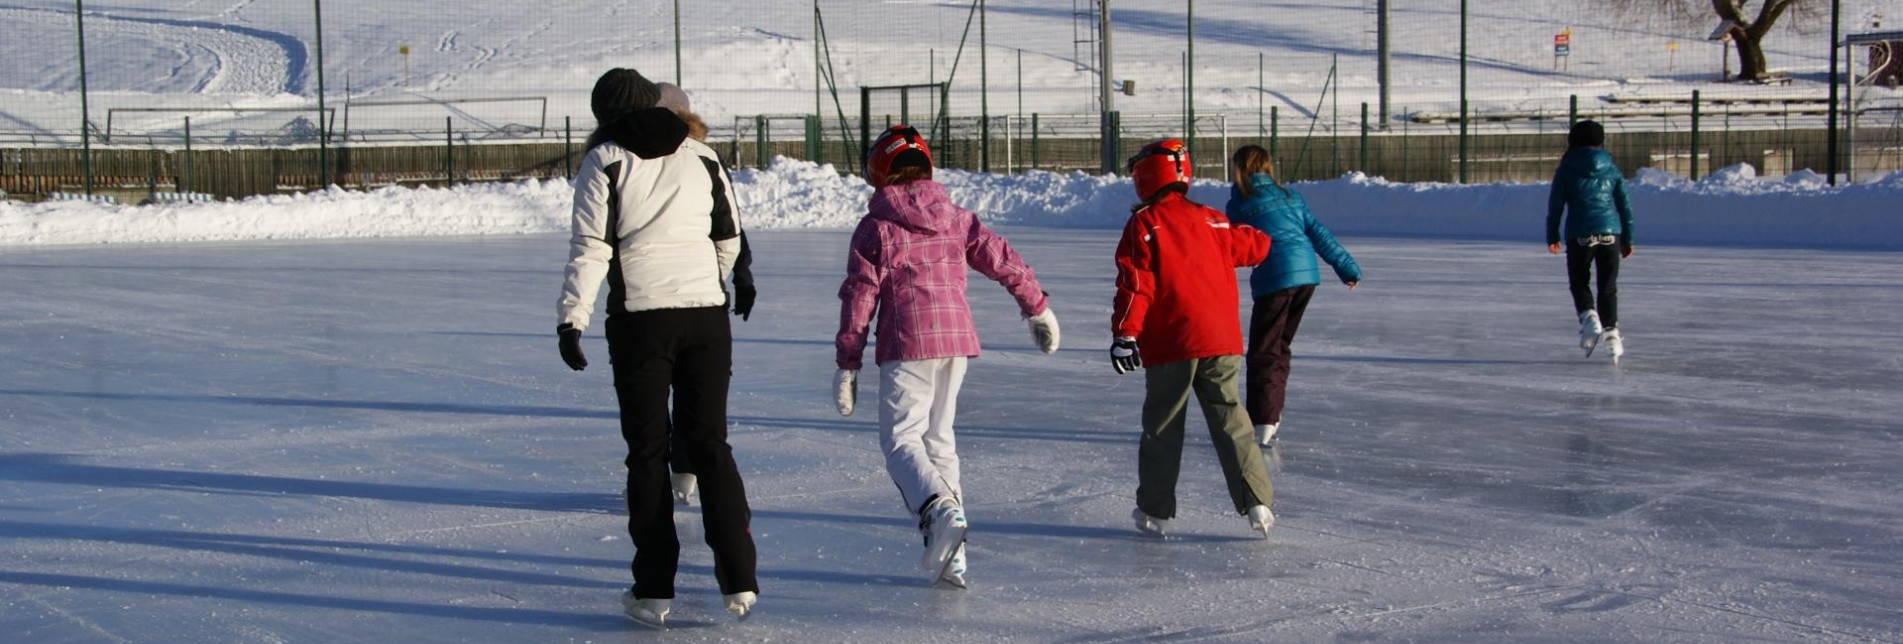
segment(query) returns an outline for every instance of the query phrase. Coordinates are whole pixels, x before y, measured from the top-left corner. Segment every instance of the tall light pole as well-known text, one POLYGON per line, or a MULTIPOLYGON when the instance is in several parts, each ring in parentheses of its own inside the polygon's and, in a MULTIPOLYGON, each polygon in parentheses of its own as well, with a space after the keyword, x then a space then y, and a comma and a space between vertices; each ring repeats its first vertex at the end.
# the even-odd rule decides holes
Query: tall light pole
POLYGON ((325 96, 326 95, 323 50, 321 0, 313 0, 316 36, 316 44, 317 114, 320 157, 319 178, 319 190, 329 187, 328 123, 326 117, 325 96))
POLYGON ((1117 167, 1117 149, 1118 127, 1111 86, 1113 82, 1112 62, 1112 42, 1110 8, 1110 0, 1097 0, 1099 4, 1099 33, 1101 42, 1099 56, 1101 113, 1100 118, 1101 152, 1100 165, 1102 174, 1114 174, 1117 167))
POLYGON ((674 0, 673 7, 674 50, 675 58, 675 77, 674 81, 677 87, 682 85, 682 70, 680 5, 679 0, 674 0))
POLYGON ((1387 130, 1390 113, 1390 84, 1391 51, 1389 38, 1390 26, 1390 0, 1377 0, 1377 34, 1379 95, 1377 116, 1382 130, 1387 130))
POLYGON ((1829 54, 1830 59, 1828 99, 1827 149, 1826 176, 1829 185, 1836 185, 1839 159, 1838 138, 1839 91, 1838 86, 1840 78, 1838 55, 1838 49, 1840 37, 1840 0, 1831 0, 1831 11, 1829 54))
POLYGON ((986 24, 986 4, 984 0, 979 0, 980 45, 979 49, 981 90, 981 144, 980 148, 981 160, 981 171, 990 173, 990 116, 988 106, 989 87, 988 82, 988 42, 986 24))
POLYGON ((1193 95, 1194 85, 1193 75, 1194 63, 1194 15, 1193 0, 1186 0, 1186 22, 1187 44, 1185 66, 1185 88, 1184 103, 1186 111, 1186 152, 1190 153, 1193 165, 1195 146, 1195 115, 1193 95))
POLYGON ((90 197, 94 192, 90 138, 88 79, 86 68, 85 41, 83 15, 83 0, 75 0, 78 41, 80 92, 82 103, 82 161, 84 168, 84 192, 90 197))
POLYGON ((1458 182, 1464 184, 1468 182, 1469 140, 1468 68, 1468 0, 1461 0, 1460 7, 1459 45, 1460 51, 1459 76, 1460 131, 1459 140, 1458 182))

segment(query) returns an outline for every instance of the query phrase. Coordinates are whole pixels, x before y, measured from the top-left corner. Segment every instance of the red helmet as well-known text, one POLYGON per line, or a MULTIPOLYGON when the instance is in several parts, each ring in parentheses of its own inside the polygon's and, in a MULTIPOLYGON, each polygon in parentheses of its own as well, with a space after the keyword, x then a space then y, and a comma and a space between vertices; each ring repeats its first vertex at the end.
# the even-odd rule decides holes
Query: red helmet
POLYGON ((1147 144, 1127 161, 1127 171, 1133 180, 1138 197, 1147 201, 1160 190, 1180 185, 1185 190, 1192 175, 1192 168, 1185 144, 1178 139, 1165 139, 1147 144))
POLYGON ((865 178, 874 189, 886 186, 888 178, 895 169, 908 166, 921 166, 929 169, 932 165, 930 153, 923 138, 916 129, 908 125, 901 124, 892 126, 883 132, 867 150, 864 166, 865 178))

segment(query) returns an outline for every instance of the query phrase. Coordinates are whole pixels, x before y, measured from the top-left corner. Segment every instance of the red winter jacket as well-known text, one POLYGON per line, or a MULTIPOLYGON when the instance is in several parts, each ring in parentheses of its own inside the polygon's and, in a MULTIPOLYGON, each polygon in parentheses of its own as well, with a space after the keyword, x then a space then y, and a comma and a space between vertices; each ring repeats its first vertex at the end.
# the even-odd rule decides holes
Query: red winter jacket
POLYGON ((1162 364, 1189 359, 1243 354, 1244 347, 1240 322, 1236 269, 1258 265, 1269 252, 1270 238, 1254 228, 1232 225, 1222 213, 1171 192, 1156 203, 1135 211, 1126 225, 1116 253, 1117 274, 1112 326, 1115 337, 1136 337, 1145 364, 1162 364))

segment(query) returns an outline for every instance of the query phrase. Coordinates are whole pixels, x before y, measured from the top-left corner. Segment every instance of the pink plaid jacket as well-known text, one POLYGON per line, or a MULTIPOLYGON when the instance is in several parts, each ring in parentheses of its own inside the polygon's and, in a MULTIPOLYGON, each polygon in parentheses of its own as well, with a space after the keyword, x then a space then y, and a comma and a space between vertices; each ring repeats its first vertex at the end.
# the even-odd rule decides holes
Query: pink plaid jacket
POLYGON ((839 369, 860 370, 871 317, 878 314, 876 363, 979 355, 981 349, 966 299, 967 266, 1006 287, 1026 317, 1044 312, 1047 300, 1031 270, 1005 240, 978 221, 974 214, 951 203, 944 187, 932 180, 919 180, 879 188, 852 237, 844 281, 838 294, 843 303, 836 342, 836 361, 839 369))

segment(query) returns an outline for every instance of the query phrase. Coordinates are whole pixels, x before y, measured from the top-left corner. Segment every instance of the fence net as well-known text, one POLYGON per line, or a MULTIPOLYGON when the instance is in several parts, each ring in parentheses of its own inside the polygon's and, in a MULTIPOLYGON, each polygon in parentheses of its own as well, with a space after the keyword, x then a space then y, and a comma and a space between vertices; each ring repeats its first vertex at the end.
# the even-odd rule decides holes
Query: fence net
MULTIPOLYGON (((1833 53, 1852 80, 1840 86, 1845 115, 1841 167, 1867 177, 1903 166, 1903 63, 1895 58, 1903 0, 1841 0, 1842 46, 1831 46, 1828 0, 1767 0, 1786 7, 1765 30, 1758 0, 1728 21, 1703 0, 1534 0, 1502 4, 1446 0, 1208 0, 1160 4, 1094 0, 892 0, 541 2, 388 3, 371 0, 269 0, 213 4, 142 0, 97 3, 21 0, 0 10, 0 146, 58 151, 90 144, 107 150, 258 147, 320 153, 287 157, 301 185, 355 172, 368 184, 373 147, 437 146, 396 174, 416 179, 439 167, 441 178, 523 175, 529 168, 480 170, 483 155, 455 149, 507 144, 556 146, 563 156, 594 126, 588 91, 601 71, 622 66, 683 87, 720 148, 743 167, 785 156, 854 167, 864 134, 913 108, 887 91, 861 105, 867 87, 943 86, 936 145, 946 165, 993 171, 1100 169, 1102 110, 1116 110, 1115 159, 1158 136, 1189 137, 1201 173, 1220 173, 1226 152, 1246 142, 1271 147, 1290 178, 1328 177, 1355 170, 1402 180, 1538 180, 1575 118, 1597 118, 1632 146, 1620 162, 1686 174, 1747 162, 1763 175, 1824 166, 1828 73, 1833 53)), ((494 154, 497 159, 529 159, 544 174, 565 172, 562 158, 494 154)), ((147 176, 170 160, 125 162, 147 176)))

